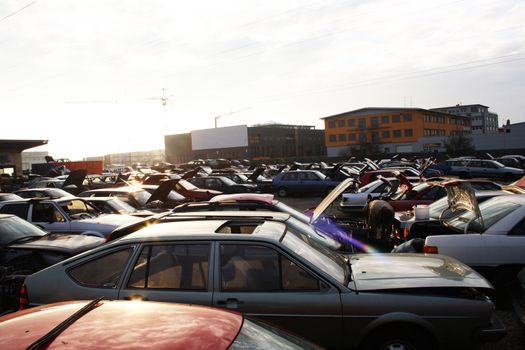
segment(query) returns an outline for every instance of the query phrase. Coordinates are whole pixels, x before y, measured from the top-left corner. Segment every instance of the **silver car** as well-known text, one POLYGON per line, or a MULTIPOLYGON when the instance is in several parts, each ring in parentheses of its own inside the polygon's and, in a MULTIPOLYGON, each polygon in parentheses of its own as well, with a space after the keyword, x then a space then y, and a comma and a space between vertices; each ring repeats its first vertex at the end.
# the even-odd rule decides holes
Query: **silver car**
POLYGON ((31 306, 66 300, 95 298, 170 301, 222 307, 270 322, 328 348, 397 349, 446 349, 465 348, 502 337, 506 332, 494 316, 494 305, 483 293, 493 288, 486 280, 464 264, 445 256, 399 255, 361 255, 345 256, 329 250, 308 237, 286 229, 286 224, 269 220, 255 226, 221 220, 194 220, 153 225, 96 249, 69 259, 25 278, 25 296, 31 306))

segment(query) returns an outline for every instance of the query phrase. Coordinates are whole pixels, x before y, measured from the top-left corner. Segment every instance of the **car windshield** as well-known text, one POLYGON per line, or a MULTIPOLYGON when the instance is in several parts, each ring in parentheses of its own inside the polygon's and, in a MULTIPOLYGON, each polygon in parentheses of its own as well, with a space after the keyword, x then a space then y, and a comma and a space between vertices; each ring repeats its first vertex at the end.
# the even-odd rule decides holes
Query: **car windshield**
POLYGON ((433 219, 438 219, 440 218, 443 211, 448 208, 448 197, 444 197, 429 205, 429 217, 433 219))
POLYGON ((475 232, 479 233, 483 232, 508 214, 516 210, 521 207, 521 205, 508 200, 502 200, 498 197, 486 201, 480 204, 479 207, 482 219, 478 218, 474 220, 475 214, 470 211, 466 211, 459 215, 446 221, 445 220, 445 225, 463 233, 468 224, 468 232, 475 232))
POLYGON ((308 238, 308 240, 313 240, 332 250, 338 250, 341 248, 341 244, 332 238, 331 235, 325 232, 321 229, 300 221, 293 217, 290 217, 286 222, 289 230, 293 231, 298 236, 302 235, 306 235, 308 238))
POLYGON ((198 188, 194 185, 186 180, 182 180, 182 179, 178 181, 177 186, 181 186, 183 189, 191 191, 192 190, 197 190, 198 188))
POLYGON ((346 285, 349 279, 350 274, 349 267, 344 257, 336 252, 330 250, 321 244, 305 235, 300 235, 292 230, 287 230, 282 241, 284 245, 314 265, 320 270, 324 272, 328 275, 334 278, 342 284, 346 285))
POLYGON ((82 200, 77 199, 72 200, 60 202, 60 205, 64 212, 68 215, 71 220, 78 220, 85 219, 87 213, 87 217, 97 216, 102 212, 90 204, 82 200))
POLYGON ((141 191, 136 191, 132 193, 131 194, 140 206, 145 206, 147 202, 151 195, 150 193, 144 190, 139 190, 141 191))
POLYGON ((8 244, 13 241, 18 240, 21 238, 29 236, 44 236, 46 232, 24 220, 16 216, 8 216, 0 219, 0 245, 8 244))
POLYGON ((221 177, 221 181, 224 181, 222 182, 229 186, 233 186, 236 185, 236 182, 226 177, 221 177))
POLYGON ((116 197, 114 197, 110 200, 112 208, 114 209, 121 214, 131 213, 132 212, 136 211, 136 209, 127 203, 116 197))
POLYGON ((321 349, 316 346, 292 335, 284 332, 267 324, 257 320, 249 320, 245 318, 241 328, 234 342, 230 345, 229 350, 240 350, 263 349, 281 349, 285 350, 306 349, 321 349))

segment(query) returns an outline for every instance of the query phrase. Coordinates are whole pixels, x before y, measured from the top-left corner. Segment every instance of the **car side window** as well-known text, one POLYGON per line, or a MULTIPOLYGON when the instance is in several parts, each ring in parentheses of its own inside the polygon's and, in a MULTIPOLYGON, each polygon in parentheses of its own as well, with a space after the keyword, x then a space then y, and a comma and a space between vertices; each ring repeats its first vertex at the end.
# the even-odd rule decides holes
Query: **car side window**
POLYGON ((32 220, 34 222, 62 222, 66 221, 62 214, 50 203, 35 203, 33 207, 33 211, 32 220))
POLYGON ((170 245, 164 245, 144 247, 134 267, 128 283, 128 288, 163 289, 174 289, 200 291, 207 291, 210 247, 210 244, 172 244, 170 245))
POLYGON ((0 209, 0 213, 5 214, 10 214, 15 215, 25 220, 27 220, 28 216, 28 212, 29 206, 28 204, 23 203, 21 204, 9 204, 5 205, 1 208, 0 209))
POLYGON ((508 234, 508 235, 513 236, 525 236, 525 219, 524 217, 518 224, 512 228, 508 234))
POLYGON ((119 250, 105 255, 70 269, 68 272, 71 278, 76 282, 82 285, 95 288, 114 288, 117 284, 129 259, 133 249, 130 247, 125 249, 119 250))
POLYGON ((321 288, 319 281, 287 258, 273 249, 263 246, 253 245, 221 244, 221 290, 226 291, 267 292, 292 291, 302 290, 303 291, 317 291, 321 288))
POLYGON ((439 186, 435 186, 431 188, 431 189, 421 196, 421 199, 427 200, 431 200, 436 198, 436 197, 440 192, 441 187, 439 186))
POLYGON ((288 173, 283 176, 283 180, 286 181, 297 181, 298 179, 298 174, 294 172, 295 173, 288 173))

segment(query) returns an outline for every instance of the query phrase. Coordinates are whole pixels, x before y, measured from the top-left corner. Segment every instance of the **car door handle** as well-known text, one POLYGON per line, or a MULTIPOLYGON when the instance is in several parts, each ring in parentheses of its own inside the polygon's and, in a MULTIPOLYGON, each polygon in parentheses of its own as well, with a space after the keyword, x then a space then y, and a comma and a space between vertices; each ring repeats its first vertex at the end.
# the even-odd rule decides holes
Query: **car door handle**
POLYGON ((224 306, 227 308, 234 309, 240 307, 238 306, 243 304, 243 302, 235 298, 229 298, 225 300, 219 300, 217 301, 217 305, 224 306))
POLYGON ((139 300, 146 301, 149 299, 141 295, 133 295, 131 296, 127 296, 122 299, 127 300, 139 300))

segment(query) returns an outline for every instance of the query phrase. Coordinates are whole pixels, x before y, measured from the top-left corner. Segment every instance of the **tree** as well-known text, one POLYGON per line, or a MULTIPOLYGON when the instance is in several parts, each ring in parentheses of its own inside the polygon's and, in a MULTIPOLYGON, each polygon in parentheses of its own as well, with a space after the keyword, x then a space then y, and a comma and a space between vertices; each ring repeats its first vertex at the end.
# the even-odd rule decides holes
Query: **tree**
POLYGON ((451 157, 455 157, 469 155, 474 154, 475 150, 472 139, 468 137, 463 134, 456 135, 451 135, 447 137, 447 138, 443 140, 444 146, 446 150, 447 155, 451 157))

